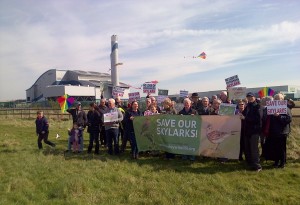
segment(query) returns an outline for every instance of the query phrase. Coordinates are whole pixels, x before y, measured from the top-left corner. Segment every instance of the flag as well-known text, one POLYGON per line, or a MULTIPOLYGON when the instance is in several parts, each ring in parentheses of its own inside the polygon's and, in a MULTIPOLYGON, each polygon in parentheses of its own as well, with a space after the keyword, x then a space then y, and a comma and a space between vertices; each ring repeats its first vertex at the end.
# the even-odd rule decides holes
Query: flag
POLYGON ((261 98, 267 96, 273 96, 275 92, 274 90, 268 87, 266 87, 262 89, 258 92, 258 94, 260 97, 261 98))
POLYGON ((207 53, 203 52, 197 57, 204 59, 206 59, 206 54, 207 53))
POLYGON ((70 96, 66 94, 62 96, 57 99, 58 102, 60 106, 62 113, 63 113, 73 104, 75 99, 72 97, 68 97, 70 96))

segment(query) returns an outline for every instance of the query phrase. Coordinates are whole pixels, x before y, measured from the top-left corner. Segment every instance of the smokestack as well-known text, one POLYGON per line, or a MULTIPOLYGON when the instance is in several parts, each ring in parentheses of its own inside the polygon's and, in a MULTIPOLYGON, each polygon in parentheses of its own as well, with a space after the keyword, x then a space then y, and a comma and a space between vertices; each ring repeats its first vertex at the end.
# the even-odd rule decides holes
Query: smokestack
POLYGON ((118 39, 117 35, 112 35, 111 38, 111 56, 110 54, 111 60, 111 81, 114 87, 115 86, 119 86, 119 79, 117 67, 118 63, 118 39))

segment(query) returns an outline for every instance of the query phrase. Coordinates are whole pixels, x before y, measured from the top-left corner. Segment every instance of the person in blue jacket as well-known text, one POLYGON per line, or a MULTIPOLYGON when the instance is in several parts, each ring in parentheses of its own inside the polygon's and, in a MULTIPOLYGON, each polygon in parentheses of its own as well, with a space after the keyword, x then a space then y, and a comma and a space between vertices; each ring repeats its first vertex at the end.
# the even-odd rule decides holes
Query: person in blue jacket
POLYGON ((48 140, 49 129, 49 125, 48 121, 45 116, 44 117, 43 111, 37 111, 37 117, 35 121, 36 127, 36 133, 38 137, 38 142, 37 140, 38 146, 38 148, 41 149, 43 148, 42 144, 42 140, 44 140, 44 144, 45 143, 53 147, 55 147, 55 144, 48 140))

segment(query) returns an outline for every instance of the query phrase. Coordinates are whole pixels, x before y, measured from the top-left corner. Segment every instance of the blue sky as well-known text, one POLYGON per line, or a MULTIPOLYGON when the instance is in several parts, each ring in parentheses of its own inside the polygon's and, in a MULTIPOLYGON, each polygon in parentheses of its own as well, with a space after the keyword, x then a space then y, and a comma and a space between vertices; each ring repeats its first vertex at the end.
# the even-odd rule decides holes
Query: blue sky
POLYGON ((166 0, 162 1, 154 0, 150 1, 124 0, 99 1, 89 0, 47 0, 41 1, 35 0, 0 0, 0 100, 25 99, 26 89, 30 87, 41 74, 50 69, 74 69, 90 71, 107 72, 110 67, 111 35, 116 34, 119 39, 119 61, 124 63, 119 67, 120 81, 135 86, 140 86, 144 81, 159 80, 158 88, 169 90, 169 94, 177 94, 182 88, 191 92, 225 89, 224 79, 234 75, 238 75, 243 86, 250 87, 270 86, 291 84, 299 86, 300 62, 300 1, 294 0, 267 0, 263 1, 255 0, 166 0), (207 59, 184 58, 184 56, 196 56, 204 51, 207 55, 207 59))

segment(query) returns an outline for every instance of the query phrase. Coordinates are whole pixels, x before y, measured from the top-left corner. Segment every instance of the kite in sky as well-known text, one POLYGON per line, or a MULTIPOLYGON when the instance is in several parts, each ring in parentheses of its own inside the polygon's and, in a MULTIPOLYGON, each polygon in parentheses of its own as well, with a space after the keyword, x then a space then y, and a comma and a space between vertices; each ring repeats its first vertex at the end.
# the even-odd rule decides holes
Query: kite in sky
POLYGON ((206 54, 207 53, 203 52, 197 57, 204 59, 206 59, 206 54))
POLYGON ((275 92, 273 89, 266 87, 262 89, 258 92, 258 93, 260 97, 261 98, 267 96, 273 96, 275 92))
POLYGON ((206 55, 207 56, 205 52, 203 52, 197 56, 184 56, 184 58, 197 58, 206 59, 206 55))
POLYGON ((62 113, 63 113, 73 104, 75 99, 73 98, 75 97, 70 97, 70 96, 66 94, 62 96, 57 99, 58 102, 60 106, 62 113))

